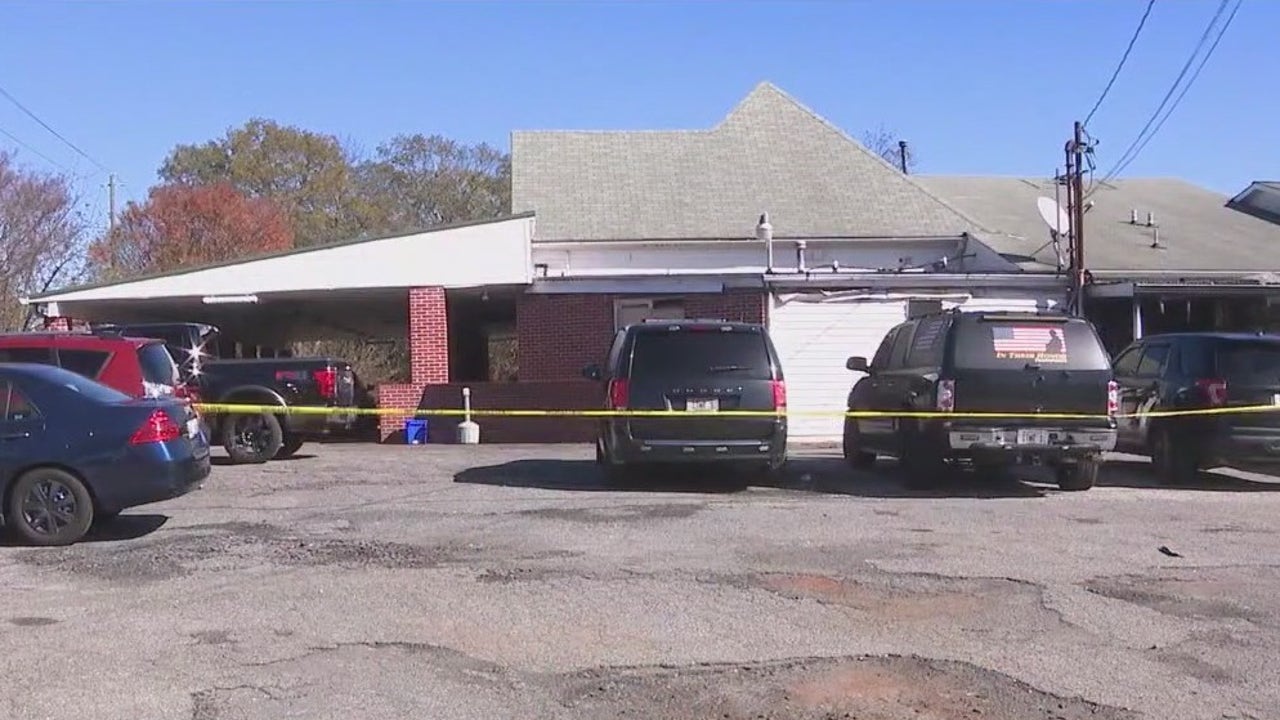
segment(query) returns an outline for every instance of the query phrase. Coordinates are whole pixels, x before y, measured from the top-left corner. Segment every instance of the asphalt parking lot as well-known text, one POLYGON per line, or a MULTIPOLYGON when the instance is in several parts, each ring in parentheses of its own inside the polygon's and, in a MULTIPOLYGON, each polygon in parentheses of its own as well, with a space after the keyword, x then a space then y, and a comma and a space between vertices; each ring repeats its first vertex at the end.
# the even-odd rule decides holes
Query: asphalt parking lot
POLYGON ((902 491, 892 468, 852 475, 835 455, 814 451, 795 457, 784 479, 770 487, 741 487, 732 476, 664 474, 648 487, 609 489, 598 479, 589 448, 576 446, 391 447, 324 444, 266 466, 220 466, 202 490, 180 499, 133 510, 71 548, 0 547, 0 715, 9 717, 227 720, 281 718, 878 718, 1274 718, 1280 716, 1280 565, 1276 557, 1280 485, 1217 474, 1186 488, 1157 488, 1139 460, 1114 462, 1091 492, 1065 493, 1032 482, 973 478, 929 494, 902 491))

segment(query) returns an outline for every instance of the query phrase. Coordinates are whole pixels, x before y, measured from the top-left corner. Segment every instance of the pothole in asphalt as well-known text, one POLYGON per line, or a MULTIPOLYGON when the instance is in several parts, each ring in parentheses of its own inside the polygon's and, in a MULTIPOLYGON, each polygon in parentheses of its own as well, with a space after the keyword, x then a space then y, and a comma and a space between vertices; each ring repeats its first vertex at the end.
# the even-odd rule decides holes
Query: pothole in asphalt
POLYGON ((1274 586, 1280 579, 1280 568, 1262 567, 1201 568, 1167 569, 1157 576, 1124 575, 1094 578, 1082 584, 1087 591, 1106 597, 1142 606, 1163 614, 1177 617, 1232 621, 1245 621, 1261 624, 1275 623, 1272 614, 1260 609, 1274 607, 1274 586))
POLYGON ((1130 719, 1137 716, 1125 710, 1044 692, 1000 673, 964 663, 894 656, 827 660, 806 660, 775 664, 701 667, 690 669, 653 671, 589 671, 569 679, 563 701, 580 717, 617 717, 632 715, 660 719, 783 720, 854 718, 885 720, 901 718, 944 720, 975 717, 1026 720, 1130 719))
POLYGON ((191 526, 173 531, 163 538, 113 547, 101 545, 83 544, 62 548, 25 551, 15 557, 22 563, 117 581, 151 581, 181 576, 199 569, 228 569, 257 565, 370 567, 400 569, 420 569, 437 567, 466 554, 466 548, 449 546, 429 547, 375 540, 298 537, 277 526, 260 523, 231 522, 191 526))
POLYGON ((750 579, 750 584, 792 599, 807 600, 852 608, 877 618, 894 621, 952 621, 1021 611, 1044 615, 1047 622, 1058 622, 1057 614, 1043 606, 1040 588, 1031 584, 1008 579, 960 578, 870 571, 860 574, 856 580, 817 574, 798 574, 778 573, 758 575, 750 579))
POLYGON ((515 514, 542 519, 584 523, 605 523, 650 520, 681 519, 689 517, 703 509, 704 505, 700 503, 667 503, 663 504, 643 504, 601 507, 555 508, 543 508, 521 511, 515 514))

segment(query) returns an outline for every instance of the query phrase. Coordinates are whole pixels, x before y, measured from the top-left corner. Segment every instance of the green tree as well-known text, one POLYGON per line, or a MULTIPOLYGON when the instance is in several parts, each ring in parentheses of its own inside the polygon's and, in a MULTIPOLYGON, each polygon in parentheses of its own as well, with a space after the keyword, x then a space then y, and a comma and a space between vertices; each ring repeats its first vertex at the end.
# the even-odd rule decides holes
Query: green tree
POLYGON ((437 135, 399 135, 376 149, 375 157, 360 167, 359 178, 363 194, 375 204, 384 231, 393 232, 424 228, 441 223, 451 223, 492 218, 510 212, 510 160, 507 154, 487 144, 469 145, 437 135))
POLYGON ((254 118, 241 127, 228 130, 223 137, 198 145, 179 145, 165 159, 159 171, 160 179, 169 184, 208 185, 225 182, 246 196, 272 198, 289 212, 293 224, 296 245, 307 246, 355 237, 372 228, 366 205, 359 197, 355 181, 355 164, 353 156, 336 137, 279 124, 266 119, 254 118))

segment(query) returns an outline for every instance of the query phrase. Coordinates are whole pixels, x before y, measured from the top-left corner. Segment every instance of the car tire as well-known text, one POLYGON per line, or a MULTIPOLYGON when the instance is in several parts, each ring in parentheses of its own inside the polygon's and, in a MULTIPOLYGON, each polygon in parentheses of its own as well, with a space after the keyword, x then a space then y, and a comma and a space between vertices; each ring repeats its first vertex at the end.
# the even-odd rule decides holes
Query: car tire
POLYGON ((292 434, 287 434, 280 448, 274 456, 274 459, 285 459, 294 456, 304 444, 304 440, 292 434))
POLYGON ((1178 438, 1168 426, 1162 426, 1153 429, 1150 452, 1153 469, 1160 484, 1173 486, 1190 484, 1195 481, 1199 472, 1199 460, 1194 446, 1190 440, 1178 438))
POLYGON ((21 475, 11 486, 8 499, 6 523, 27 543, 39 546, 58 546, 69 545, 83 538, 90 528, 94 519, 93 499, 83 482, 73 474, 57 468, 36 468, 21 475))
POLYGON ((280 423, 274 414, 267 413, 232 415, 224 420, 222 430, 222 444, 234 464, 263 464, 277 455, 283 443, 283 431, 280 423))
POLYGON ((863 450, 856 421, 852 419, 846 419, 844 428, 842 448, 844 457, 848 465, 854 469, 863 470, 871 468, 877 460, 876 454, 863 450))
POLYGON ((1101 462, 1096 458, 1083 459, 1076 463, 1059 465, 1055 469, 1056 480, 1059 488, 1064 491, 1087 491, 1095 485, 1101 462))

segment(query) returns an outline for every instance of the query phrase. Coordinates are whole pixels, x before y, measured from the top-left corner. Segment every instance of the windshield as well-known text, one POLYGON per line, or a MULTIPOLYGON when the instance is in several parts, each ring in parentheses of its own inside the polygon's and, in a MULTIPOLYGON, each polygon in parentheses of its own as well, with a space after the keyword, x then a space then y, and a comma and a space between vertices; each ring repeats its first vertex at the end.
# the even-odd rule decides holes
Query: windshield
POLYGON ((56 384, 60 387, 96 401, 106 403, 114 403, 126 401, 131 399, 128 395, 98 382, 69 371, 60 371, 56 384))
POLYGON ((1051 369, 1088 370, 1108 370, 1110 366, 1109 358, 1089 325, 1081 321, 1046 321, 1033 319, 977 320, 962 325, 957 333, 954 359, 956 367, 974 369, 1023 369, 1029 366, 1051 369))
POLYGON ((703 376, 721 374, 748 379, 771 379, 769 355, 763 334, 755 331, 710 329, 649 332, 638 332, 635 337, 632 358, 632 375, 638 371, 650 376, 671 377, 703 376))
POLYGON ((1219 347, 1217 354, 1218 372, 1230 383, 1269 385, 1280 385, 1280 343, 1270 342, 1225 343, 1219 347))

